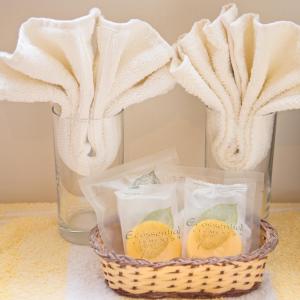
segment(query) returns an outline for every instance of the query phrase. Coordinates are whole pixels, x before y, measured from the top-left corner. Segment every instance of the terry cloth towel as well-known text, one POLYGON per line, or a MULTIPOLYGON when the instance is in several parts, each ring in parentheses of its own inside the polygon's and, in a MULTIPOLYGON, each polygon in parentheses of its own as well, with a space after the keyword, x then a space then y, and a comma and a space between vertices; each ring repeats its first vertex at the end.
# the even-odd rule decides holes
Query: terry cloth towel
POLYGON ((213 154, 218 165, 224 169, 254 169, 266 156, 270 148, 275 112, 300 108, 300 26, 291 22, 285 21, 263 24, 259 20, 259 16, 255 14, 246 14, 239 16, 236 4, 230 4, 223 7, 219 16, 212 22, 205 19, 195 23, 190 32, 180 37, 175 46, 176 52, 170 68, 171 72, 177 81, 190 93, 200 98, 208 108, 207 130, 213 154))
POLYGON ((171 59, 173 51, 170 45, 147 23, 140 20, 131 20, 126 23, 116 23, 106 20, 95 7, 87 16, 68 21, 63 21, 41 18, 31 18, 21 26, 17 46, 13 54, 0 52, 0 100, 31 102, 50 102, 60 104, 61 114, 56 127, 57 137, 57 145, 61 158, 68 167, 81 175, 89 175, 91 168, 106 169, 115 159, 121 142, 122 134, 121 117, 117 115, 126 107, 167 92, 174 86, 174 80, 169 73, 167 66, 171 59))
MULTIPOLYGON (((57 228, 56 219, 56 203, 21 203, 19 204, 0 204, 0 300, 83 300, 122 300, 127 298, 118 296, 105 285, 99 267, 99 258, 92 249, 86 246, 72 245, 60 238, 57 228)), ((280 238, 280 243, 268 261, 269 273, 260 289, 246 296, 238 298, 242 300, 256 300, 260 299, 269 300, 277 299, 284 300, 298 299, 300 292, 300 254, 299 250, 300 244, 300 205, 285 204, 277 205, 272 204, 270 221, 278 230, 280 238)))

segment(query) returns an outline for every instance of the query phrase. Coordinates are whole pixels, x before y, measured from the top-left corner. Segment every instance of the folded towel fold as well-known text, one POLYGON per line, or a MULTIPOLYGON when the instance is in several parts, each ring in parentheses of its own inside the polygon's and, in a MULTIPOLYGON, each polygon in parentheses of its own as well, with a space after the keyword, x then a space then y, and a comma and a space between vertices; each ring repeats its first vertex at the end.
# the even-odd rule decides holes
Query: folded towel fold
POLYGON ((252 14, 245 14, 239 17, 236 5, 230 4, 223 7, 219 16, 212 23, 208 20, 202 20, 194 24, 190 32, 181 37, 175 45, 176 52, 170 68, 171 72, 177 81, 190 93, 200 98, 209 109, 207 128, 213 154, 218 165, 225 169, 254 169, 266 156, 270 148, 273 128, 274 113, 279 111, 300 108, 300 26, 290 22, 284 21, 267 24, 260 23, 258 15, 252 14))
POLYGON ((106 20, 98 9, 92 9, 88 15, 80 18, 68 21, 63 21, 41 18, 31 18, 21 26, 16 50, 12 53, 0 53, 0 100, 32 102, 40 101, 58 103, 61 107, 61 115, 56 129, 59 136, 57 143, 58 150, 63 161, 71 169, 81 175, 89 175, 91 168, 106 169, 115 159, 121 142, 122 132, 121 118, 117 114, 130 105, 167 92, 174 86, 174 81, 167 68, 173 52, 171 47, 162 38, 149 24, 140 20, 131 20, 126 23, 116 23, 106 20))

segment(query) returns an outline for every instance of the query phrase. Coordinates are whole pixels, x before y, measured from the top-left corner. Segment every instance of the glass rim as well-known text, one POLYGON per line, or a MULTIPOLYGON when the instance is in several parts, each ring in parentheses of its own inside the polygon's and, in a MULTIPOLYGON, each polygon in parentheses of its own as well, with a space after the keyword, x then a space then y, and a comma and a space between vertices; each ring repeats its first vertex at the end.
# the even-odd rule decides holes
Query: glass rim
POLYGON ((65 117, 61 117, 61 106, 58 104, 56 103, 52 105, 51 109, 52 113, 55 117, 67 120, 69 119, 70 120, 87 121, 96 121, 118 118, 116 117, 120 117, 123 111, 123 109, 118 113, 114 115, 109 117, 97 118, 81 118, 77 116, 74 117, 70 116, 65 117))

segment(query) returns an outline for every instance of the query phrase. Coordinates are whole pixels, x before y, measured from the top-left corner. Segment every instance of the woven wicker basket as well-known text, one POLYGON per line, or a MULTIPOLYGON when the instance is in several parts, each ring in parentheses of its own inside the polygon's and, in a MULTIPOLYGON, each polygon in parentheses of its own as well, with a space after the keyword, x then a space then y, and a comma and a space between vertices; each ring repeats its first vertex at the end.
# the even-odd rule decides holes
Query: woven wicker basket
POLYGON ((120 295, 136 298, 149 298, 153 299, 162 298, 205 298, 239 296, 250 292, 258 287, 262 281, 264 271, 268 255, 276 246, 278 242, 278 236, 276 230, 267 222, 262 219, 261 224, 262 241, 260 248, 249 254, 232 257, 199 259, 180 258, 164 262, 151 262, 140 259, 133 259, 125 255, 120 255, 108 250, 103 243, 97 227, 92 230, 90 234, 90 239, 91 245, 100 257, 103 272, 105 280, 108 286, 120 295))

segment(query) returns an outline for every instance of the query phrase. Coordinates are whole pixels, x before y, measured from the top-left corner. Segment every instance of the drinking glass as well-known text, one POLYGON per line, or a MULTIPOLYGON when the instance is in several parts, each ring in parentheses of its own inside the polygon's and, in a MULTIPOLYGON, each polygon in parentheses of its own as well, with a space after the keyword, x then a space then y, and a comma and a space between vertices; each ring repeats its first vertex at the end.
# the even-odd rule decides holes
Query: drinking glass
MULTIPOLYGON (((256 171, 264 173, 264 189, 262 203, 261 208, 262 206, 261 213, 261 218, 268 218, 270 212, 271 196, 272 177, 273 163, 274 149, 276 129, 277 116, 275 113, 272 120, 273 124, 272 137, 270 140, 270 147, 268 152, 266 156, 260 164, 255 168, 251 171, 256 171)), ((212 141, 208 133, 209 132, 208 127, 206 121, 205 140, 205 167, 209 168, 222 169, 215 160, 211 149, 211 145, 212 141)), ((206 116, 209 112, 207 107, 206 116)), ((268 116, 271 117, 273 116, 268 116)))
MULTIPOLYGON (((58 221, 59 231, 62 237, 68 241, 77 244, 88 244, 88 238, 89 232, 96 224, 96 216, 92 208, 83 194, 80 188, 79 180, 88 175, 83 175, 80 171, 82 160, 81 154, 78 150, 80 142, 86 142, 79 135, 82 132, 88 128, 93 128, 95 133, 100 135, 103 133, 99 130, 99 134, 96 128, 111 128, 113 132, 103 139, 104 142, 112 143, 112 151, 115 151, 115 158, 111 164, 105 168, 108 168, 123 163, 124 159, 123 155, 124 151, 123 142, 123 114, 122 112, 110 118, 98 119, 85 119, 66 117, 62 117, 58 106, 53 106, 52 110, 53 114, 53 128, 55 152, 55 163, 57 192, 58 214, 58 221), (70 142, 71 134, 78 134, 77 140, 70 142)), ((91 161, 90 169, 98 172, 103 172, 101 168, 97 171, 97 165, 93 166, 93 159, 91 161)), ((91 152, 88 156, 94 156, 91 152)))

